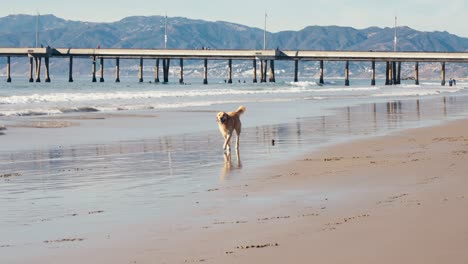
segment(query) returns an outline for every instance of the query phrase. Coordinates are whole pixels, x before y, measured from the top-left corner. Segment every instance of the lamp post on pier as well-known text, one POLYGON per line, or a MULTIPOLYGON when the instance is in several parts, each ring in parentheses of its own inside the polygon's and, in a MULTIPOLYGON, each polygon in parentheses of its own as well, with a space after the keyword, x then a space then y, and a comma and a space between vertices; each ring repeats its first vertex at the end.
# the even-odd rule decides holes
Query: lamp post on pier
POLYGON ((266 50, 266 32, 267 18, 268 16, 265 10, 264 26, 264 50, 266 50))
POLYGON ((167 43, 168 39, 167 32, 167 13, 165 14, 164 29, 164 48, 167 49, 167 43))

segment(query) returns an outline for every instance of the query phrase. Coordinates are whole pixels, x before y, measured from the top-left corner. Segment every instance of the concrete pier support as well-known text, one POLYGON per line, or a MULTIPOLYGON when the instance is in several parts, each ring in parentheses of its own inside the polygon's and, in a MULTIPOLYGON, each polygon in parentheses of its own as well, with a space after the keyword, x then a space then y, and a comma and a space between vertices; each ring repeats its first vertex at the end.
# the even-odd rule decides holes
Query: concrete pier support
POLYGON ((163 83, 165 83, 165 84, 169 82, 169 73, 170 59, 163 59, 163 83))
POLYGON ((419 85, 419 62, 416 62, 415 65, 415 85, 419 85))
POLYGON ((100 80, 98 81, 103 82, 104 82, 104 59, 102 56, 100 59, 100 67, 99 71, 100 75, 100 80))
POLYGON ((228 62, 228 78, 227 83, 231 84, 232 82, 232 59, 229 59, 228 62))
POLYGON ((167 59, 163 59, 162 63, 163 65, 163 83, 167 83, 166 76, 166 72, 167 66, 166 68, 167 59))
POLYGON ((320 60, 320 73, 319 82, 320 84, 324 84, 324 61, 322 60, 320 60))
POLYGON ((444 86, 445 86, 446 82, 446 75, 445 66, 445 62, 442 62, 441 67, 442 67, 441 72, 441 85, 444 86))
POLYGON ((96 56, 93 56, 92 69, 92 82, 96 82, 96 56))
POLYGON ((390 79, 389 81, 390 71, 390 64, 388 60, 386 63, 385 81, 385 85, 390 85, 390 79))
POLYGON ((375 61, 372 61, 372 65, 371 69, 372 67, 371 80, 371 86, 375 86, 376 82, 375 81, 375 61))
POLYGON ((392 64, 392 84, 395 85, 397 84, 397 65, 395 61, 393 61, 392 64))
POLYGON ((143 58, 140 58, 139 69, 139 81, 140 83, 143 82, 143 58))
POLYGON ((268 61, 266 60, 264 60, 263 76, 263 82, 267 82, 267 77, 268 65, 268 61))
POLYGON ((115 82, 120 82, 120 58, 116 58, 116 62, 115 75, 115 82))
POLYGON ((263 60, 260 60, 260 82, 263 83, 264 81, 264 75, 263 77, 264 73, 264 69, 263 71, 264 67, 264 63, 263 60))
POLYGON ((7 81, 8 83, 11 82, 11 74, 10 69, 11 71, 10 64, 11 66, 10 56, 7 56, 7 81))
POLYGON ((256 59, 253 59, 253 83, 257 83, 257 64, 256 59))
POLYGON ((170 59, 166 59, 166 66, 165 75, 164 82, 167 83, 169 82, 169 75, 170 63, 170 59))
POLYGON ((180 62, 180 73, 179 84, 184 84, 183 71, 183 60, 181 57, 180 62))
POLYGON ((40 78, 41 64, 41 57, 37 57, 35 58, 36 66, 36 77, 35 82, 41 82, 40 78))
POLYGON ((299 61, 298 60, 294 60, 294 82, 298 82, 298 65, 299 61))
POLYGON ((33 57, 30 57, 29 60, 29 82, 33 82, 34 81, 33 76, 33 57))
POLYGON ((349 78, 349 61, 346 61, 345 66, 345 86, 349 86, 350 85, 349 78))
POLYGON ((67 81, 72 82, 73 82, 73 78, 72 74, 73 70, 73 56, 69 56, 69 80, 67 81))
POLYGON ((393 85, 393 62, 389 62, 389 85, 393 85))
POLYGON ((396 84, 399 84, 397 85, 401 84, 401 62, 398 62, 397 65, 397 71, 396 84))
POLYGON ((270 73, 269 82, 275 82, 275 71, 274 60, 270 60, 270 73))
POLYGON ((154 81, 155 83, 159 83, 160 82, 159 77, 159 59, 160 58, 156 59, 155 72, 155 77, 154 81))
POLYGON ((203 84, 206 84, 204 85, 208 84, 208 78, 207 80, 208 70, 208 60, 206 59, 204 59, 204 67, 203 80, 203 84))
POLYGON ((45 58, 45 82, 49 83, 51 81, 50 77, 49 62, 50 59, 47 55, 45 58))

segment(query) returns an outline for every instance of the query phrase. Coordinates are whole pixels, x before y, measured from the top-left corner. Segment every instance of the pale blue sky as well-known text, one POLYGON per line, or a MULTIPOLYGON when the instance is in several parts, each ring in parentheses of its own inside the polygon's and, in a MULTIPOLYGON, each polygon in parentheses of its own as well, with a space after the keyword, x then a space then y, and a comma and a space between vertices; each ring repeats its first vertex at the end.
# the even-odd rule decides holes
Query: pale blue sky
POLYGON ((299 30, 310 25, 330 25, 349 26, 361 29, 372 26, 386 27, 393 27, 394 17, 398 16, 399 25, 405 25, 422 31, 445 31, 462 36, 468 37, 467 19, 468 15, 467 0, 461 0, 307 0, 272 0, 268 1, 242 0, 199 0, 193 1, 171 0, 80 0, 76 1, 60 0, 21 0, 15 1, 1 0, 0 16, 5 16, 9 14, 34 14, 38 11, 42 14, 53 14, 64 19, 99 22, 106 22, 117 21, 127 16, 142 15, 163 15, 167 12, 169 17, 179 16, 210 21, 220 20, 243 24, 249 26, 263 28, 265 10, 269 15, 267 22, 267 30, 274 32, 289 30, 299 30))

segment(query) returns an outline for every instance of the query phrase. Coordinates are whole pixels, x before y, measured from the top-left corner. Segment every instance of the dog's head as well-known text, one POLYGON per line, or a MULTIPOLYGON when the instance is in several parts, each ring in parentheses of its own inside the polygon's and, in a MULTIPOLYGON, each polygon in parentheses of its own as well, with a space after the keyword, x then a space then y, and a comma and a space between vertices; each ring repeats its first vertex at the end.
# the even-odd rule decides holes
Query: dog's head
POLYGON ((227 120, 228 116, 227 113, 223 112, 219 112, 217 115, 217 122, 221 124, 224 124, 227 120))

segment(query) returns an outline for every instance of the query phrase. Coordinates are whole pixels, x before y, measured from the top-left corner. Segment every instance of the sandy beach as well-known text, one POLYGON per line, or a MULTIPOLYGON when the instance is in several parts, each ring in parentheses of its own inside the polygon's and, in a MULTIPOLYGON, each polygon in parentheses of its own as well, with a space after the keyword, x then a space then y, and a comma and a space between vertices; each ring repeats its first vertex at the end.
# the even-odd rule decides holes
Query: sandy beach
POLYGON ((109 252, 107 256, 114 261, 126 259, 131 263, 286 263, 463 263, 468 262, 467 241, 468 227, 466 223, 468 200, 466 171, 468 154, 468 121, 464 120, 437 127, 413 130, 384 137, 338 145, 310 154, 301 159, 261 170, 258 174, 246 176, 242 184, 232 185, 209 190, 186 208, 185 212, 164 231, 150 223, 136 228, 131 247, 117 254, 109 252))
POLYGON ((328 263, 464 263, 468 261, 467 242, 468 227, 466 223, 468 200, 466 172, 468 168, 468 119, 437 127, 418 129, 383 137, 338 145, 305 156, 301 159, 267 168, 255 175, 249 175, 246 184, 222 187, 206 195, 202 202, 188 205, 188 215, 194 217, 205 216, 201 222, 183 220, 167 234, 151 233, 152 225, 141 228, 141 232, 154 239, 138 239, 138 254, 129 259, 135 263, 150 263, 154 261, 161 263, 328 263))
MULTIPOLYGON (((0 262, 12 264, 51 263, 315 263, 467 263, 466 242, 466 161, 468 149, 468 99, 463 88, 458 94, 442 94, 433 86, 384 88, 361 87, 355 90, 347 90, 339 87, 320 90, 297 88, 301 97, 281 98, 291 87, 283 84, 270 87, 249 86, 235 88, 246 95, 238 101, 178 108, 84 112, 45 115, 1 116, 0 121, 6 128, 0 138, 0 262), (240 151, 225 155, 222 149, 223 140, 215 122, 216 111, 237 109, 240 102, 248 108, 242 119, 240 151), (376 96, 361 96, 362 91, 377 93, 417 93, 435 90, 434 96, 413 96, 392 100, 376 96), (355 97, 345 99, 311 99, 314 93, 334 93, 333 89, 343 95, 353 93, 355 97), (278 98, 262 100, 266 88, 268 93, 279 89, 278 98), (251 92, 260 93, 252 99, 251 92)), ((167 86, 165 93, 179 90, 186 87, 167 86)), ((161 91, 143 87, 150 94, 161 91)), ((212 92, 194 87, 199 93, 212 92)))
MULTIPOLYGON (((66 149, 30 154, 27 158, 11 155, 12 163, 0 174, 4 201, 3 222, 0 252, 7 263, 309 263, 464 263, 468 261, 467 243, 468 227, 466 223, 468 199, 466 172, 468 168, 468 119, 463 119, 434 126, 393 132, 387 135, 356 139, 319 148, 308 148, 307 139, 299 140, 302 156, 291 159, 275 159, 267 165, 253 166, 263 155, 251 147, 271 144, 270 138, 281 138, 277 130, 264 128, 248 129, 239 155, 223 156, 219 150, 210 152, 221 140, 217 132, 209 133, 202 144, 206 156, 218 158, 190 164, 193 159, 190 149, 200 145, 200 138, 184 136, 179 147, 178 142, 149 142, 70 149, 70 156, 80 157, 76 163, 67 155, 66 149), (188 156, 183 163, 162 169, 163 163, 154 165, 154 160, 161 160, 157 149, 179 149, 188 156), (155 173, 177 175, 214 163, 215 170, 204 170, 196 177, 182 177, 178 180, 185 185, 179 190, 169 183, 176 179, 159 176, 155 173), (42 175, 37 188, 29 177, 26 168, 35 166, 49 172, 49 176, 42 175), (30 190, 22 190, 29 181, 30 190)), ((268 148, 281 157, 284 144, 278 139, 278 144, 268 148)), ((353 134, 366 126, 354 126, 348 133, 353 134)), ((339 118, 327 123, 331 128, 340 123, 339 118)), ((175 152, 171 162, 178 163, 175 152)), ((349 118, 349 110, 340 116, 349 118)), ((301 132, 309 131, 303 123, 301 132)))

